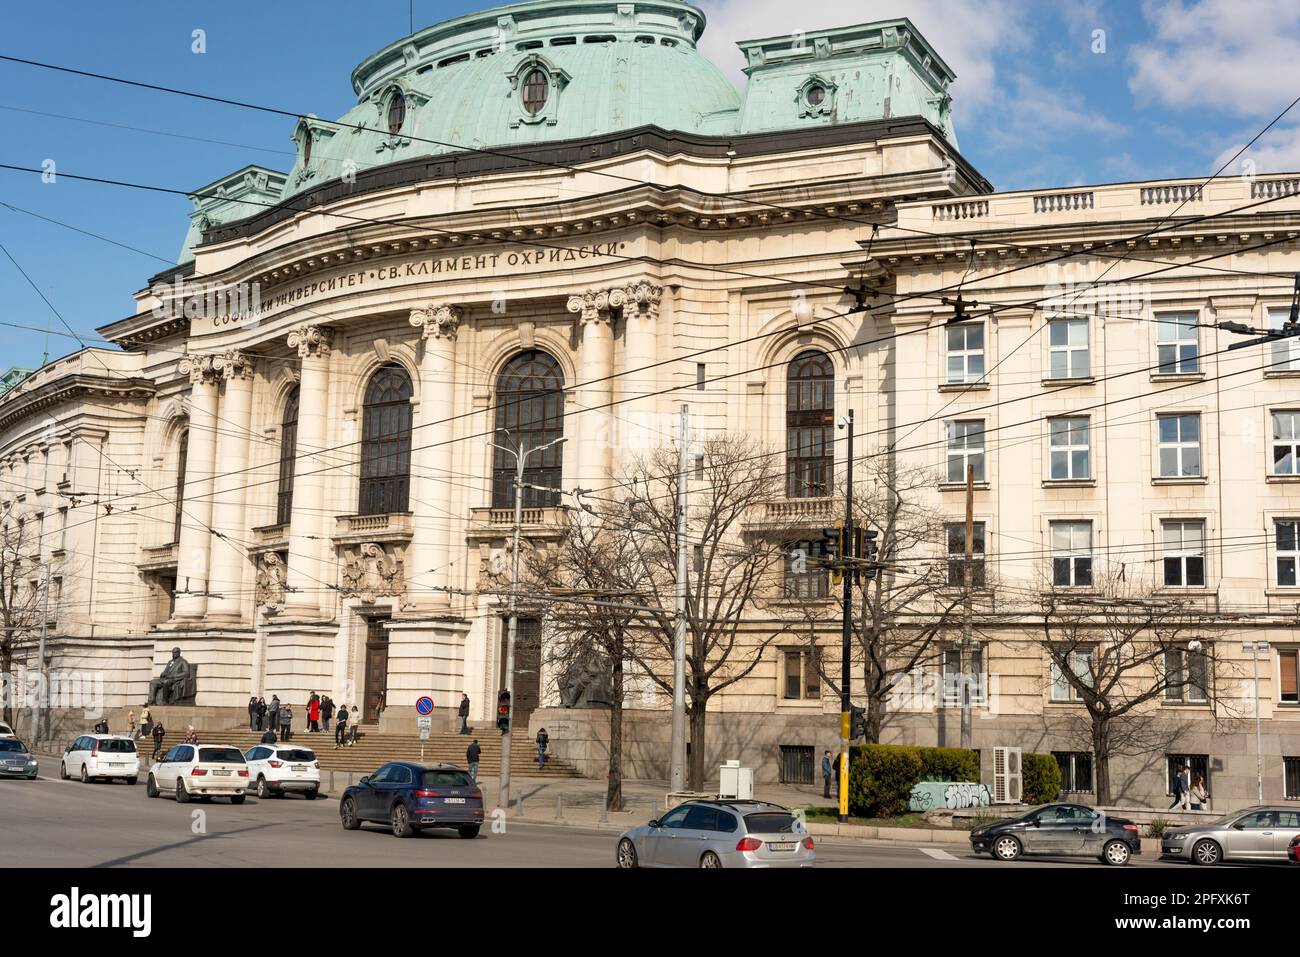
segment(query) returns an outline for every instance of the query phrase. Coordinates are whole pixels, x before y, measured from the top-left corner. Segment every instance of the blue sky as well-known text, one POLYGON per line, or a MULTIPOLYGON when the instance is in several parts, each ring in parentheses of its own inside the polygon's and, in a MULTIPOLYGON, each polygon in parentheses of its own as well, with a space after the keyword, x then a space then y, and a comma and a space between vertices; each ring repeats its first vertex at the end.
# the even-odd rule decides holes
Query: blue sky
MULTIPOLYGON (((919 0, 701 0, 711 23, 702 46, 739 86, 744 83, 734 41, 907 15, 959 74, 953 92, 961 152, 1000 189, 1208 175, 1300 93, 1300 4, 1295 0, 919 0)), ((108 5, 100 0, 69 0, 55 7, 6 0, 0 8, 0 52, 327 117, 341 116, 353 103, 349 73, 362 58, 407 33, 408 0, 373 0, 363 5, 326 0, 274 7, 235 0, 197 5, 158 1, 108 5), (195 29, 206 31, 206 53, 190 50, 195 29)), ((286 169, 292 164, 291 121, 284 117, 211 104, 0 62, 0 163, 36 167, 51 159, 64 171, 188 191, 251 163, 286 169)), ((131 294, 175 258, 186 230, 189 202, 180 196, 80 183, 0 170, 0 201, 26 212, 0 207, 0 241, 73 328, 90 342, 95 328, 133 312, 131 294), (33 213, 103 237, 94 238, 36 218, 33 213)), ((66 331, 6 256, 0 253, 0 321, 66 331)), ((52 359, 80 347, 65 336, 0 327, 0 367, 38 365, 47 349, 52 359)), ((1299 106, 1249 156, 1259 172, 1300 169, 1299 106)), ((490 4, 482 0, 414 0, 416 29, 490 4)))

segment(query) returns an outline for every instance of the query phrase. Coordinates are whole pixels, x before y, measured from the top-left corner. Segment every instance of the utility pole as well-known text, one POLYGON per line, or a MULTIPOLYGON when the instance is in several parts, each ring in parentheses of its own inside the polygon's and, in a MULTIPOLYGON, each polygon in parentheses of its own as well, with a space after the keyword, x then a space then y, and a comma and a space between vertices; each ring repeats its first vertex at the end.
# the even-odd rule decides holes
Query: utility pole
MULTIPOLYGON (((839 790, 839 822, 847 822, 849 811, 849 749, 851 729, 851 699, 850 692, 851 670, 851 619, 853 568, 846 565, 843 577, 841 662, 841 744, 839 790)), ((853 520, 854 415, 851 408, 841 426, 847 428, 846 513, 840 558, 841 563, 852 557, 843 553, 852 550, 854 541, 853 520)))
POLYGON ((1251 652, 1253 668, 1255 708, 1255 727, 1256 741, 1258 804, 1264 804, 1263 785, 1262 728, 1260 702, 1259 667, 1259 652, 1269 650, 1269 642, 1245 640, 1242 648, 1251 652))
POLYGON ((510 776, 512 729, 515 716, 514 683, 514 663, 517 633, 517 599, 522 518, 522 493, 528 457, 564 442, 563 437, 532 449, 525 449, 522 442, 517 449, 490 443, 496 448, 514 456, 516 463, 516 479, 514 491, 513 544, 511 566, 511 579, 508 601, 507 643, 504 682, 510 705, 510 713, 502 739, 502 752, 498 786, 499 794, 498 806, 509 813, 510 799, 510 776))
POLYGON ((36 730, 37 742, 41 741, 43 733, 47 728, 46 715, 48 711, 48 677, 45 664, 48 621, 48 609, 50 585, 50 565, 46 561, 45 566, 46 572, 40 635, 38 645, 38 669, 40 676, 40 686, 38 692, 36 730))
POLYGON ((677 560, 675 589, 676 613, 673 660, 673 697, 671 723, 670 769, 670 792, 681 793, 685 787, 686 741, 685 688, 685 660, 688 582, 688 467, 688 425, 689 405, 682 404, 680 411, 678 433, 679 459, 676 518, 677 560))
POLYGON ((962 749, 970 750, 972 743, 972 724, 969 667, 973 662, 973 610, 974 486, 974 466, 968 462, 966 473, 966 506, 963 579, 964 590, 962 638, 959 656, 961 719, 960 733, 962 749))

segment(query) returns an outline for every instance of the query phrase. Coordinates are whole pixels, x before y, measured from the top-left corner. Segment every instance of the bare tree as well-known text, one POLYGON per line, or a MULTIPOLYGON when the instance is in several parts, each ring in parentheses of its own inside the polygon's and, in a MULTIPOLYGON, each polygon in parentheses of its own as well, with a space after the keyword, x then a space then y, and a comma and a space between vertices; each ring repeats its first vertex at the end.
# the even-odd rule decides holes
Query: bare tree
POLYGON ((1186 727, 1186 722, 1164 719, 1156 710, 1164 699, 1205 703, 1217 719, 1231 717, 1229 700, 1218 692, 1231 665, 1217 657, 1214 643, 1196 629, 1200 617, 1192 600, 1159 593, 1147 582, 1107 575, 1085 596, 1053 589, 1044 591, 1038 643, 1051 668, 1045 679, 1055 700, 1075 700, 1082 709, 1065 718, 1066 730, 1086 742, 1093 755, 1096 798, 1100 805, 1112 803, 1111 758, 1171 752, 1186 727))
POLYGON ((15 692, 14 661, 18 647, 36 640, 40 633, 42 616, 46 613, 47 570, 40 557, 40 542, 34 521, 6 513, 0 520, 0 673, 9 683, 3 702, 4 721, 12 726, 14 721, 13 702, 15 692))
MULTIPOLYGON (((689 788, 703 789, 705 775, 707 708, 712 698, 753 673, 769 644, 785 630, 781 622, 758 613, 768 605, 772 577, 781 572, 785 556, 782 534, 756 533, 747 524, 763 513, 768 503, 784 497, 783 479, 770 452, 744 436, 719 435, 700 442, 694 477, 690 478, 687 540, 690 551, 687 582, 685 696, 690 735, 689 788)), ((646 612, 646 640, 637 642, 635 653, 638 663, 660 689, 671 695, 677 547, 678 450, 662 449, 631 468, 631 492, 622 504, 623 523, 635 554, 635 577, 643 605, 663 610, 646 612)))

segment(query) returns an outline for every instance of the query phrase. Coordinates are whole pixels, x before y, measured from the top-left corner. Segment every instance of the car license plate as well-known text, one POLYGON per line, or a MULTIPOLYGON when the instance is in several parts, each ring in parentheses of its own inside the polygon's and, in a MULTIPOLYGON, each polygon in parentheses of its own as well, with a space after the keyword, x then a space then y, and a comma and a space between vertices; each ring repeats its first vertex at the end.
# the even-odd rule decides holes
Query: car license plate
POLYGON ((231 771, 227 770, 216 770, 213 772, 215 776, 231 776, 231 771))
POLYGON ((465 798, 454 798, 445 798, 444 802, 448 804, 465 804, 465 798))
POLYGON ((767 846, 770 850, 784 852, 794 851, 797 846, 797 842, 769 842, 767 846))
POLYGON ((305 772, 307 769, 305 765, 295 765, 291 766, 290 770, 294 772, 305 772))

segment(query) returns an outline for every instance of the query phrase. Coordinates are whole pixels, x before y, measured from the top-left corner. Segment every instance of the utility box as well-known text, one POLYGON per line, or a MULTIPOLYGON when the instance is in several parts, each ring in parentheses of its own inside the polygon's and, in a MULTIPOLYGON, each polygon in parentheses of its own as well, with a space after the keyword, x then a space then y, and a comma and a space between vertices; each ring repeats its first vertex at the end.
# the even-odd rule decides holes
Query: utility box
POLYGON ((753 769, 741 767, 739 760, 730 760, 719 767, 719 797, 723 799, 748 800, 753 799, 753 769))

